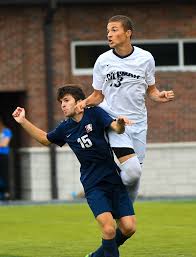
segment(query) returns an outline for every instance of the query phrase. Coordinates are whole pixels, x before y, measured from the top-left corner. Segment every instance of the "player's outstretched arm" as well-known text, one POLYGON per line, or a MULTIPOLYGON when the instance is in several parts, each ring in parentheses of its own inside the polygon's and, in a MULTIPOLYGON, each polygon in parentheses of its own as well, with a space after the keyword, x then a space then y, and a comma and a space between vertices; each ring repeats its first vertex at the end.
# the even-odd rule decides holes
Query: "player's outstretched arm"
POLYGON ((175 96, 173 91, 172 90, 168 91, 159 91, 155 85, 151 85, 153 86, 149 86, 147 90, 147 95, 154 101, 163 103, 168 102, 173 100, 175 96))
POLYGON ((46 138, 47 133, 37 127, 27 120, 25 116, 25 109, 20 107, 17 107, 15 111, 14 111, 12 115, 13 117, 16 121, 18 123, 23 127, 28 134, 42 144, 46 146, 47 146, 52 143, 46 138))
POLYGON ((103 101, 104 97, 104 95, 103 95, 101 90, 94 90, 92 94, 85 99, 81 101, 77 104, 75 109, 77 113, 79 113, 83 112, 83 111, 86 107, 95 106, 99 104, 103 101))
POLYGON ((134 122, 130 120, 126 117, 122 116, 119 116, 116 120, 111 123, 110 128, 116 132, 116 133, 120 134, 124 133, 125 130, 125 126, 128 125, 132 125, 134 122))

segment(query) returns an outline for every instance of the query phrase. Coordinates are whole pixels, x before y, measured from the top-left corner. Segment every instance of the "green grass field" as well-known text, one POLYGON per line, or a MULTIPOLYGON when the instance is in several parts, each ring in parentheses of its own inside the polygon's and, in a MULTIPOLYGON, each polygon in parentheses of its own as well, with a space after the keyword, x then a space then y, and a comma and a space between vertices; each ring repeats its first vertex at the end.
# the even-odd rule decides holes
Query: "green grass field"
MULTIPOLYGON (((4 206, 0 207, 0 257, 83 257, 100 245, 100 233, 94 218, 86 204, 66 204, 64 205, 21 206, 4 206)), ((121 248, 121 257, 196 257, 196 202, 192 201, 164 201, 162 202, 150 201, 148 202, 137 202, 135 205, 138 223, 138 227, 137 232, 134 237, 127 242, 121 248)))

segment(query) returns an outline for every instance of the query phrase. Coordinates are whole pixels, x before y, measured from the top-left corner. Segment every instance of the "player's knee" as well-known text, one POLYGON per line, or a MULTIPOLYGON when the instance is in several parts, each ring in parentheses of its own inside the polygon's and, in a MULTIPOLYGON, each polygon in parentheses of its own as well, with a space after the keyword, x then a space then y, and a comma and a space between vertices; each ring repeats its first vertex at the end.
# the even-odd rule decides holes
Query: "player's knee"
POLYGON ((135 156, 128 159, 128 160, 121 164, 120 163, 121 173, 121 178, 124 184, 127 185, 131 185, 138 181, 140 179, 142 171, 141 166, 137 157, 138 156, 135 156))
POLYGON ((115 237, 116 230, 114 226, 110 225, 106 225, 108 224, 104 225, 102 229, 103 237, 107 239, 111 239, 115 237))
POLYGON ((132 224, 134 225, 131 225, 125 228, 125 232, 124 233, 125 235, 130 237, 131 236, 134 234, 135 234, 136 230, 136 224, 132 224))
POLYGON ((133 218, 130 220, 131 221, 125 224, 127 225, 121 226, 122 233, 128 237, 131 237, 136 231, 136 220, 137 219, 133 218))

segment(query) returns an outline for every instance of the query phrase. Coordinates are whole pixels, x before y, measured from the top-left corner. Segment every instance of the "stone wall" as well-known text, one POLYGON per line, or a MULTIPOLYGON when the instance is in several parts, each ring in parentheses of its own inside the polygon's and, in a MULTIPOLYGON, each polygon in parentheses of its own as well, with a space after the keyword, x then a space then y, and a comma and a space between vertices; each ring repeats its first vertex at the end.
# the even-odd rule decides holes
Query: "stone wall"
MULTIPOLYGON (((143 168, 143 172, 140 189, 139 196, 144 197, 196 197, 196 160, 195 156, 196 148, 196 143, 190 143, 148 144, 147 153, 143 168)), ((22 198, 27 200, 50 200, 51 198, 50 172, 49 165, 49 149, 41 147, 40 148, 34 147, 32 148, 24 148, 20 150, 22 173, 22 198)), ((68 147, 57 148, 57 179, 59 199, 71 199, 73 194, 78 193, 83 189, 79 179, 80 175, 79 168, 79 163, 74 155, 68 147)))

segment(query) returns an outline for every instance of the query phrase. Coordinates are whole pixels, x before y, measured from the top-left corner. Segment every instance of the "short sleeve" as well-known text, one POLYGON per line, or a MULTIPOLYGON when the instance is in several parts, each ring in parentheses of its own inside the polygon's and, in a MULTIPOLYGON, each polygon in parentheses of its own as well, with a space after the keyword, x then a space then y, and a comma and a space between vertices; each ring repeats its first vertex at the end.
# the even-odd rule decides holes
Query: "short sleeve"
POLYGON ((63 127, 61 123, 59 126, 58 126, 53 130, 47 133, 47 138, 50 142, 55 144, 61 147, 66 143, 65 137, 63 131, 62 127, 63 127))
POLYGON ((104 79, 101 72, 100 61, 99 57, 95 63, 93 70, 93 81, 92 85, 95 90, 102 90, 102 86, 103 86, 104 79))
POLYGON ((155 62, 153 57, 151 54, 151 57, 148 62, 146 72, 146 83, 149 85, 154 85, 155 83, 155 62))

